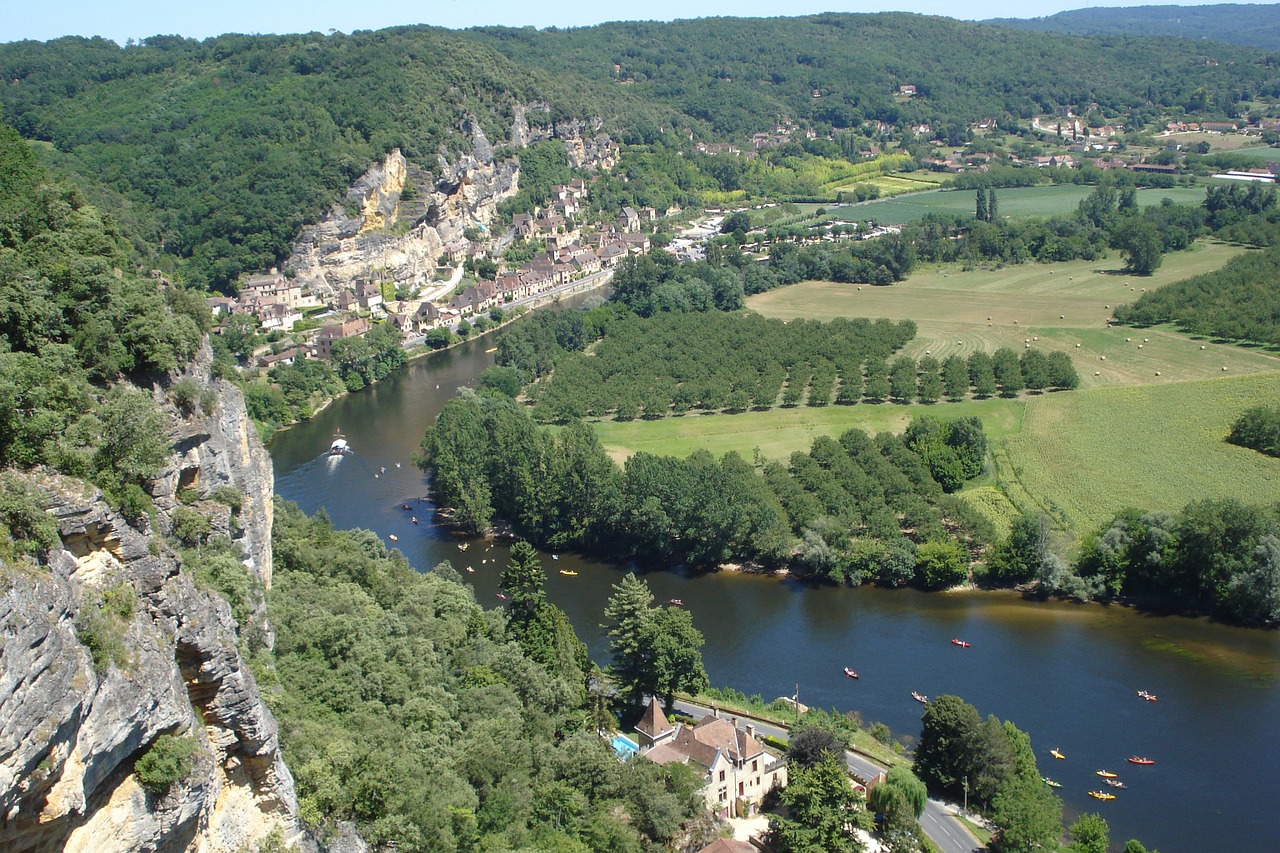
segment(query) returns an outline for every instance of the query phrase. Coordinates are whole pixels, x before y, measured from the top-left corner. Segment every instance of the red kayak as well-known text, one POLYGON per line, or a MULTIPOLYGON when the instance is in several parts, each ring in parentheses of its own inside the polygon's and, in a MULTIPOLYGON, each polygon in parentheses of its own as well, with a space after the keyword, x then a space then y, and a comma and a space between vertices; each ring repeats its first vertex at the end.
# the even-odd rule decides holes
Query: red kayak
POLYGON ((952 638, 951 643, 963 648, 967 648, 971 646, 971 643, 964 641, 960 639, 952 638))
POLYGON ((1135 756, 1131 756, 1126 760, 1130 763, 1138 765, 1155 765, 1155 760, 1143 757, 1135 756))
POLYGON ((848 667, 844 667, 844 674, 848 677, 854 679, 858 679, 859 677, 858 673, 848 667))

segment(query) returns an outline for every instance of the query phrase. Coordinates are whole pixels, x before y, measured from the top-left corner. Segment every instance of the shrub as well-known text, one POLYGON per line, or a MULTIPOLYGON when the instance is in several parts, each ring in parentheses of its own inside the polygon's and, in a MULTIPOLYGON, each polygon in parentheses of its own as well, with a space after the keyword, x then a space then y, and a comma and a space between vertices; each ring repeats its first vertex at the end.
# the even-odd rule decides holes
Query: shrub
POLYGON ((135 596, 134 590, 129 584, 122 582, 104 590, 83 604, 75 623, 77 637, 90 653, 95 670, 99 673, 105 672, 112 663, 121 668, 127 665, 128 659, 123 639, 128 621, 133 617, 135 596))
POLYGON ((179 507, 174 510, 172 519, 173 523, 172 532, 173 536, 185 545, 197 545, 204 541, 210 531, 210 523, 208 518, 200 512, 184 507, 179 507))
POLYGON ((210 497, 211 500, 221 503, 230 508, 233 514, 237 514, 241 511, 243 504, 243 495, 241 491, 231 486, 222 486, 214 490, 210 497))
POLYGON ((38 491, 13 474, 6 472, 0 475, 0 556, 12 556, 16 554, 42 554, 54 547, 59 541, 59 533, 56 520, 44 510, 44 499, 38 491))
POLYGON ((175 404, 184 415, 191 416, 195 411, 197 402, 200 397, 200 387, 195 381, 189 378, 185 378, 171 385, 170 395, 175 404))
POLYGON ((197 744, 193 738, 166 734, 160 736, 135 764, 134 771, 139 783, 151 794, 161 796, 169 791, 172 785, 184 778, 190 773, 197 744))

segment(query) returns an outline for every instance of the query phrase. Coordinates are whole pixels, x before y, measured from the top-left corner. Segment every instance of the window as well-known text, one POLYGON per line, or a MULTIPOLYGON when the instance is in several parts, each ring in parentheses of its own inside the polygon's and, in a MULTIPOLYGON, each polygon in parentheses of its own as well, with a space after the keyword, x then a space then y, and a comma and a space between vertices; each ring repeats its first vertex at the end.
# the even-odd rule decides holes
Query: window
POLYGON ((752 765, 752 772, 754 773, 758 772, 758 760, 753 760, 752 765))
POLYGON ((723 782, 725 781, 726 773, 724 770, 721 770, 719 774, 719 781, 723 782))

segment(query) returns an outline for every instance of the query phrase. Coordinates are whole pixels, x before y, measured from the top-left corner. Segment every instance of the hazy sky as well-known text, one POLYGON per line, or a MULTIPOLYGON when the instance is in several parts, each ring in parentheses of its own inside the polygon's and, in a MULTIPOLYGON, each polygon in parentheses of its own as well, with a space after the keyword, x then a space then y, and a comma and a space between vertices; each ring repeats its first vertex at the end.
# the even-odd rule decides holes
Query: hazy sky
MULTIPOLYGON (((1088 6, 1142 6, 1142 0, 987 0, 974 5, 938 0, 794 0, 787 2, 756 0, 703 0, 699 2, 652 0, 642 3, 611 3, 600 0, 418 0, 372 0, 164 0, 64 0, 48 3, 1 0, 0 5, 0 43, 24 39, 47 40, 65 35, 102 35, 122 43, 127 39, 168 33, 197 38, 228 33, 286 33, 367 30, 417 23, 456 28, 490 24, 544 27, 584 26, 612 20, 661 20, 728 15, 748 17, 793 16, 827 11, 864 12, 897 10, 969 19, 997 17, 1036 17, 1088 6)), ((1180 5, 1203 5, 1194 1, 1180 5)))

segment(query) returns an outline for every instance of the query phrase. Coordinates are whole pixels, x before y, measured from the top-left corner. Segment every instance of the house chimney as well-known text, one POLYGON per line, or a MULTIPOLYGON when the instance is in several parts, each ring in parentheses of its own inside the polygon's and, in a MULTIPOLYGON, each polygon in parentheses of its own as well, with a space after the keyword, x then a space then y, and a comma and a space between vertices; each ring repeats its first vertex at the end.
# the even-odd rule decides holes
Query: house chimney
POLYGON ((717 718, 719 717, 718 710, 717 706, 712 705, 710 711, 711 709, 711 716, 717 718))
POLYGON ((755 728, 754 724, 747 724, 746 731, 748 736, 754 738, 755 736, 755 728))

